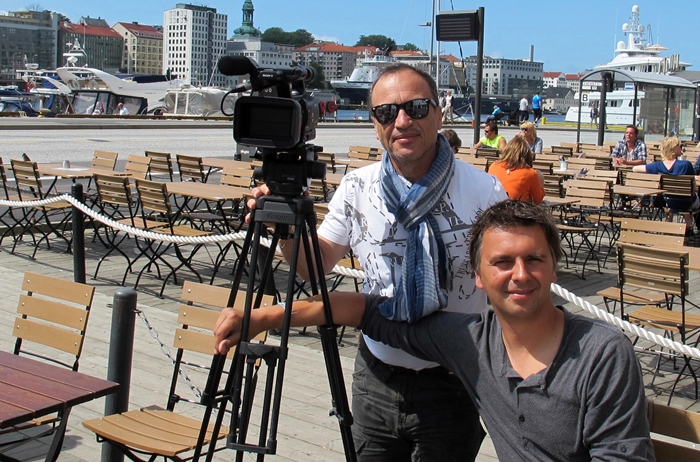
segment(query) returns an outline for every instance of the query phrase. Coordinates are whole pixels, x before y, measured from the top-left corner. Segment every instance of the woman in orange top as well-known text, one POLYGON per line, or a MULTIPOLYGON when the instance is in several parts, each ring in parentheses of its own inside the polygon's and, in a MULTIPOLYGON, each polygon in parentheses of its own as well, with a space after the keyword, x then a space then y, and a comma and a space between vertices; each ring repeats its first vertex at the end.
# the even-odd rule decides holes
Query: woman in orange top
POLYGON ((531 202, 539 205, 545 196, 544 187, 544 179, 542 173, 532 168, 533 160, 533 154, 526 141, 523 137, 514 137, 501 152, 501 160, 493 164, 489 168, 488 173, 494 175, 502 184, 510 199, 531 202))

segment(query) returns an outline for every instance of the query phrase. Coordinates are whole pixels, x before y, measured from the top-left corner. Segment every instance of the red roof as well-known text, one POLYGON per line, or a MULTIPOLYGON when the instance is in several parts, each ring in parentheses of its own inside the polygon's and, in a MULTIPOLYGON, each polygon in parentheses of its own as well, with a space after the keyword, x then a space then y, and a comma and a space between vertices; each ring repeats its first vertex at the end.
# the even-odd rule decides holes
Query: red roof
POLYGON ((93 26, 64 22, 59 26, 64 32, 94 36, 102 36, 107 37, 122 38, 121 35, 109 27, 101 26, 93 26))
POLYGON ((323 43, 321 44, 313 43, 296 49, 293 51, 298 52, 308 52, 312 51, 317 52, 335 52, 356 53, 356 47, 350 47, 338 44, 332 43, 323 43))
POLYGON ((567 80, 572 80, 576 81, 580 80, 581 76, 581 74, 565 74, 566 81, 567 80))
POLYGON ((163 33, 153 26, 123 22, 116 23, 123 27, 134 35, 138 36, 158 38, 162 38, 163 33))
POLYGON ((563 74, 560 72, 543 72, 543 77, 546 78, 558 78, 563 74))

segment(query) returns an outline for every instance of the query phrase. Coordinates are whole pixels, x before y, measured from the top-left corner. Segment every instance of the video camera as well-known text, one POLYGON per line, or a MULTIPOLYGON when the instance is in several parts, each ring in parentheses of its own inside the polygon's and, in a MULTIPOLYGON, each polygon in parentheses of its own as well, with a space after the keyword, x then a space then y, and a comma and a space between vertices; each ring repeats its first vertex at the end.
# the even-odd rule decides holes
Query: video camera
POLYGON ((218 63, 218 70, 225 75, 250 75, 249 82, 234 88, 230 92, 256 91, 259 96, 243 96, 237 99, 234 110, 233 137, 238 143, 258 147, 256 157, 263 161, 263 168, 256 168, 255 178, 263 181, 278 195, 299 195, 309 186, 311 179, 325 179, 326 165, 317 161, 317 153, 322 149, 306 142, 314 139, 319 118, 319 105, 315 98, 305 95, 305 83, 314 80, 316 73, 312 67, 298 66, 261 69, 253 59, 242 56, 223 56, 218 63))

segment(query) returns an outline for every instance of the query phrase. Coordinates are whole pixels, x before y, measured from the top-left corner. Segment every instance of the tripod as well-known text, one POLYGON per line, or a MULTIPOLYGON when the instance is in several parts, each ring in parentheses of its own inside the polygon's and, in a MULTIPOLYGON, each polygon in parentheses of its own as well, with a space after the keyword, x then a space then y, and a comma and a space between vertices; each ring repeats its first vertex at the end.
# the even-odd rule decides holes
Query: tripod
MULTIPOLYGON (((241 462, 245 452, 258 453, 257 460, 263 462, 265 454, 276 454, 277 431, 291 317, 297 265, 302 244, 307 263, 313 261, 316 265, 309 264, 309 282, 314 296, 320 292, 324 304, 326 325, 319 328, 333 403, 331 414, 338 418, 346 459, 354 462, 356 458, 351 432, 352 418, 348 402, 336 340, 338 330, 333 324, 326 283, 321 270, 317 279, 315 268, 323 268, 312 198, 306 197, 263 196, 258 199, 236 269, 228 306, 232 306, 243 275, 245 263, 243 257, 251 250, 251 267, 249 274, 240 342, 225 387, 232 403, 232 415, 227 448, 237 450, 236 461, 241 462), (251 309, 260 305, 264 293, 259 290, 254 301, 255 272, 254 266, 258 259, 261 235, 266 222, 275 224, 270 250, 261 271, 261 287, 272 274, 274 251, 280 239, 287 239, 293 235, 293 247, 286 293, 286 304, 279 346, 263 345, 244 341, 249 335, 251 309), (256 365, 263 360, 267 367, 267 372, 263 399, 258 444, 251 444, 246 442, 256 384, 256 365)), ((218 430, 224 413, 219 411, 214 432, 218 430)), ((218 383, 218 377, 209 377, 218 383)), ((225 401, 221 406, 222 411, 226 405, 225 401)))

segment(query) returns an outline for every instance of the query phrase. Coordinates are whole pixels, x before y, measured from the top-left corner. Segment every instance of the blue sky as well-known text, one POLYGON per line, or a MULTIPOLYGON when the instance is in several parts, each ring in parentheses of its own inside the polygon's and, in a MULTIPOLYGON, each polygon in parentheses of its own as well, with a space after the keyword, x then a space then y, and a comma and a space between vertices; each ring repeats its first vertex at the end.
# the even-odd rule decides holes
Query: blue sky
MULTIPOLYGON (((495 57, 528 58, 531 44, 535 46, 535 60, 545 62, 545 71, 579 72, 611 61, 616 41, 625 40, 620 27, 628 21, 634 1, 613 0, 561 1, 556 2, 512 0, 475 3, 462 0, 440 0, 441 10, 469 10, 485 4, 485 54, 495 57)), ((253 0, 255 26, 263 31, 270 27, 280 27, 287 31, 306 29, 316 37, 337 41, 346 45, 353 45, 361 35, 381 34, 391 37, 398 43, 410 42, 425 50, 430 48, 430 28, 418 26, 431 20, 431 0, 253 0)), ((700 12, 700 1, 692 0, 657 1, 645 0, 636 2, 640 7, 640 23, 651 26, 654 41, 668 48, 664 55, 680 54, 682 61, 694 64, 691 70, 700 70, 700 48, 697 44, 697 38, 687 26, 695 23, 700 12)), ((145 24, 162 24, 164 10, 175 7, 177 0, 119 0, 110 2, 73 0, 0 0, 0 10, 17 10, 31 5, 63 13, 76 23, 81 16, 102 17, 110 23, 136 21, 145 24)), ((202 0, 190 3, 210 6, 228 15, 229 37, 241 22, 243 0, 202 0)), ((459 46, 455 43, 443 43, 440 50, 460 57, 459 46)), ((476 42, 462 43, 463 55, 476 54, 476 42)))

